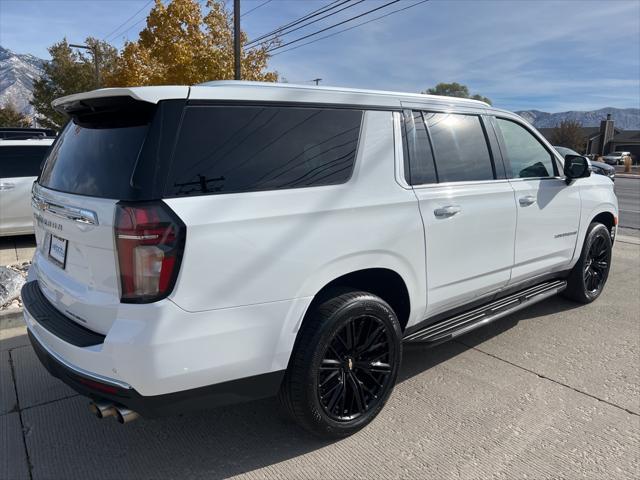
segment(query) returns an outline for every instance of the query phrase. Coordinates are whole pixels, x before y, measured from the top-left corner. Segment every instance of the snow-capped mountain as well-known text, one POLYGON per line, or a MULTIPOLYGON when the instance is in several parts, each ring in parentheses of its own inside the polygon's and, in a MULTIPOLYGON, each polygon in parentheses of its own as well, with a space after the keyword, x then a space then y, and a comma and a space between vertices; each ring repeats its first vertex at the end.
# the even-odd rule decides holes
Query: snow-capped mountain
POLYGON ((34 114, 32 106, 29 103, 32 94, 33 82, 42 75, 42 66, 44 61, 32 55, 26 54, 17 54, 7 49, 0 46, 0 105, 11 103, 20 111, 30 116, 34 114))
POLYGON ((552 128, 557 126, 561 121, 568 120, 578 121, 584 127, 596 127, 600 125, 601 120, 606 119, 607 114, 611 114, 613 120, 616 127, 625 130, 636 130, 640 129, 640 109, 636 108, 628 108, 624 109, 612 108, 604 108, 599 110, 589 111, 571 111, 555 113, 551 113, 534 110, 520 111, 516 112, 532 124, 537 128, 552 128))

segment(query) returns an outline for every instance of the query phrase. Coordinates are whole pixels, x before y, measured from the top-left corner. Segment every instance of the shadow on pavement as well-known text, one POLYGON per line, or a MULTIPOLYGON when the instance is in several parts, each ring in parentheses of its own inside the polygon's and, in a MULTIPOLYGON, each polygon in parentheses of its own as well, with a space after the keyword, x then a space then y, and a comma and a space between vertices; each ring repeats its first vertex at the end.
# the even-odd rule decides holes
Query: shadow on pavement
MULTIPOLYGON (((88 399, 78 396, 22 409, 27 445, 35 479, 41 476, 72 478, 189 477, 224 478, 268 467, 298 456, 311 454, 333 443, 317 439, 298 428, 280 409, 275 398, 161 419, 142 419, 125 426, 119 425, 112 419, 98 420, 88 412, 88 399)), ((398 382, 403 382, 513 327, 522 321, 575 308, 575 304, 558 297, 531 307, 462 338, 460 342, 449 342, 430 349, 419 345, 407 345, 398 382)), ((0 341, 0 347, 12 347, 5 343, 24 344, 26 339, 19 337, 0 341)))

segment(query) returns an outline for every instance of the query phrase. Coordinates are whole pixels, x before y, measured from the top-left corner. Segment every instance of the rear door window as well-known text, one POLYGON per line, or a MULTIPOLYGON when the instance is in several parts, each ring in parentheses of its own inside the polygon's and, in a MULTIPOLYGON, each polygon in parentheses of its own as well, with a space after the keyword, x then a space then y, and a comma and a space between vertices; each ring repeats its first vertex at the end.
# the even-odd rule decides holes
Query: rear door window
POLYGON ((409 166, 405 165, 405 178, 410 185, 420 185, 433 183, 437 183, 437 178, 433 156, 422 112, 406 110, 403 114, 404 130, 403 128, 404 135, 403 146, 405 159, 409 159, 409 166))
POLYGON ((186 108, 175 152, 166 192, 168 196, 183 196, 256 191, 340 184, 348 181, 353 170, 362 117, 362 110, 276 106, 231 106, 195 105, 186 108))
POLYGON ((49 149, 48 145, 35 146, 31 145, 27 146, 4 146, 0 145, 0 178, 33 177, 37 177, 40 172, 40 167, 49 149))
POLYGON ((434 153, 439 183, 448 182, 475 181, 491 180, 495 179, 492 159, 483 125, 479 116, 458 114, 424 112, 424 116, 431 140, 434 153))
POLYGON ((497 117, 496 121, 503 139, 503 143, 505 147, 506 164, 509 170, 509 178, 530 178, 551 177, 555 176, 554 161, 552 155, 535 136, 522 126, 515 122, 497 117))

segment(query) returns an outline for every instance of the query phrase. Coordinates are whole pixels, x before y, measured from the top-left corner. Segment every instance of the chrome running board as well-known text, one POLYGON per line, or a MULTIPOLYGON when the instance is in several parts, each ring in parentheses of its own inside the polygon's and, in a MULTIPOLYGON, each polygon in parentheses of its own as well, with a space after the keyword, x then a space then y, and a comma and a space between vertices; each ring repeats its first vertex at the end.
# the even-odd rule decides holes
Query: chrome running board
POLYGON ((439 343, 457 337, 538 302, 557 294, 566 288, 567 284, 566 280, 553 280, 536 285, 494 301, 482 306, 463 313, 437 322, 404 337, 405 342, 439 343))

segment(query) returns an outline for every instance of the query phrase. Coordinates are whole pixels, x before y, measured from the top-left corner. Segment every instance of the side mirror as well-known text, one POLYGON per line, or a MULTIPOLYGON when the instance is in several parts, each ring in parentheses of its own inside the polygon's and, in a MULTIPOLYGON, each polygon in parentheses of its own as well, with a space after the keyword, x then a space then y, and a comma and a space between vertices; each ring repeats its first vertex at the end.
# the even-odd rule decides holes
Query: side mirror
POLYGON ((589 177, 591 172, 590 173, 589 162, 585 157, 576 155, 566 155, 564 165, 564 174, 566 178, 566 183, 570 184, 572 180, 579 178, 589 177))

